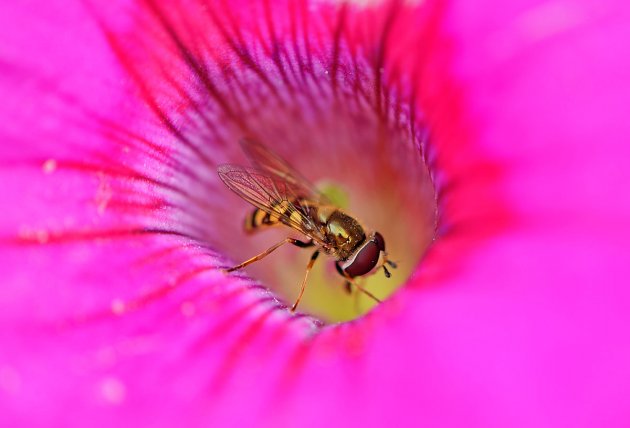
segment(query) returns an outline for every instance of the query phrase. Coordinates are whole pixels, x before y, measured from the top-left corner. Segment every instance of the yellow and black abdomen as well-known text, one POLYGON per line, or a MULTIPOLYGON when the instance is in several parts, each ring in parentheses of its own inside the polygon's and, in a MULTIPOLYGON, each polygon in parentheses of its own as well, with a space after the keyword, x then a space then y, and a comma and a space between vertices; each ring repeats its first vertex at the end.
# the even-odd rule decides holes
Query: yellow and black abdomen
POLYGON ((247 233, 252 233, 279 224, 279 219, 275 218, 272 219, 270 214, 262 209, 257 208, 245 217, 244 228, 247 233))
POLYGON ((270 212, 257 208, 248 215, 246 216, 244 224, 245 231, 248 233, 252 233, 263 229, 281 224, 286 224, 281 220, 288 218, 288 214, 292 211, 292 204, 288 201, 283 201, 270 206, 270 212))

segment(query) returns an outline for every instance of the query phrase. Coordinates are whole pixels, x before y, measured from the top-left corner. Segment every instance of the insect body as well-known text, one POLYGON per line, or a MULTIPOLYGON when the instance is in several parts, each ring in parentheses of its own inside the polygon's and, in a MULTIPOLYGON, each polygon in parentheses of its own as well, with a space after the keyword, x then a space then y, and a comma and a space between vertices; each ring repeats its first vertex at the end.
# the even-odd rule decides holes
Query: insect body
POLYGON ((383 257, 382 267, 386 276, 391 276, 385 264, 395 268, 395 264, 387 259, 384 240, 381 234, 377 232, 367 233, 358 221, 333 204, 284 160, 253 140, 243 139, 241 144, 245 152, 254 164, 253 168, 230 165, 221 165, 218 169, 219 177, 233 192, 257 208, 245 220, 245 230, 250 233, 277 225, 285 225, 307 237, 308 241, 304 242, 293 238, 287 238, 263 252, 228 270, 230 272, 239 269, 263 258, 284 244, 290 243, 299 247, 317 247, 310 260, 301 287, 300 292, 291 310, 295 310, 303 294, 309 272, 321 252, 334 258, 337 271, 346 279, 346 287, 349 291, 353 285, 360 291, 377 301, 378 299, 353 280, 356 277, 365 275, 377 266, 381 253, 383 257))

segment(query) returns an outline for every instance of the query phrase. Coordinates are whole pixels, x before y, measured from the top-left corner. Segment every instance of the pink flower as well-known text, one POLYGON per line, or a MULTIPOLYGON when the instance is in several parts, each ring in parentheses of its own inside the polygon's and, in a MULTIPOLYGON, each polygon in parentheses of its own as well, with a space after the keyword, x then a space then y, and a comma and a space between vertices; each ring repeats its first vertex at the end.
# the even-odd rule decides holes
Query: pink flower
MULTIPOLYGON (((628 239, 630 235, 627 156, 629 82, 627 52, 629 7, 612 1, 428 2, 420 5, 393 1, 367 6, 319 1, 225 1, 121 2, 106 4, 32 1, 1 5, 0 188, 3 200, 0 221, 0 416, 4 426, 325 426, 627 426, 630 364, 628 239), (237 236, 246 205, 228 193, 215 176, 218 162, 241 162, 237 139, 252 134, 292 160, 309 178, 330 178, 347 185, 353 206, 375 227, 384 225, 412 274, 403 287, 384 303, 354 322, 326 325, 314 317, 291 314, 274 292, 244 275, 228 275, 220 269, 268 245, 270 238, 237 236), (430 182, 436 185, 438 201, 437 239, 418 263, 433 230, 430 182), (426 163, 432 180, 422 174, 426 163)), ((286 266, 292 251, 258 267, 268 286, 280 278, 269 266, 286 266)))

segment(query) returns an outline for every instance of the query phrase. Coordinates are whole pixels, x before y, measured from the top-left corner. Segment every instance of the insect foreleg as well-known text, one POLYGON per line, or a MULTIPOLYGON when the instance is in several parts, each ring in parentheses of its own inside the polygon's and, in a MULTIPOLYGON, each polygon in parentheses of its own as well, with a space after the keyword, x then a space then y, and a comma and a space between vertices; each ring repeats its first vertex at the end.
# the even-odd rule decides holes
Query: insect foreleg
POLYGON ((352 278, 346 276, 347 280, 353 285, 361 292, 365 294, 371 298, 378 303, 382 303, 382 301, 375 296, 370 292, 360 285, 352 278))
POLYGON ((351 295, 352 293, 352 284, 348 281, 346 280, 344 283, 344 288, 347 294, 351 295))
POLYGON ((365 294, 374 300, 379 303, 381 303, 381 300, 380 300, 362 286, 357 283, 354 279, 345 272, 343 270, 339 264, 339 262, 336 262, 335 265, 337 272, 346 279, 347 283, 349 283, 354 286, 361 292, 365 294))

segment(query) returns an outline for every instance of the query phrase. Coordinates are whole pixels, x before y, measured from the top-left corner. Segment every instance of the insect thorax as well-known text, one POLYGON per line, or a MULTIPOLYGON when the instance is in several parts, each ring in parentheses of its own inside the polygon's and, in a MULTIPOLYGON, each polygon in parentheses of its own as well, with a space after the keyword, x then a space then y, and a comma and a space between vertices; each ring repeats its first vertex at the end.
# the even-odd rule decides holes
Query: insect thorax
POLYGON ((345 260, 352 255, 357 247, 366 240, 366 236, 363 228, 357 220, 340 210, 333 207, 321 207, 318 218, 322 223, 326 239, 332 248, 331 254, 341 260, 345 260))

